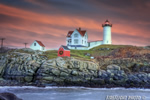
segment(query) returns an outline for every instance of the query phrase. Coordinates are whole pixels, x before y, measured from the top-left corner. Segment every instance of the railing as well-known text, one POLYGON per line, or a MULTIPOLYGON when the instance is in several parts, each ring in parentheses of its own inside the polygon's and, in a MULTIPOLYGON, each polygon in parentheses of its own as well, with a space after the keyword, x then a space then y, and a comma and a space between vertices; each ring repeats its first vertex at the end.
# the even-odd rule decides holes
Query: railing
POLYGON ((113 27, 112 26, 112 24, 102 24, 102 27, 107 26, 113 27))

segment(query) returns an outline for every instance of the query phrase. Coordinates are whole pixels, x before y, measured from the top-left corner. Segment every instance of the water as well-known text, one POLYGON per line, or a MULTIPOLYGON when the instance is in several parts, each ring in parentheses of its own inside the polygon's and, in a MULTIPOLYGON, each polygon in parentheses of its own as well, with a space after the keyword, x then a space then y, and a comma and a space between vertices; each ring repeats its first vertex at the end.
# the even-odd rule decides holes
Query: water
POLYGON ((93 88, 75 87, 48 87, 44 88, 36 87, 27 87, 23 86, 25 87, 0 87, 0 92, 10 92, 16 94, 18 97, 24 99, 22 100, 150 100, 150 89, 138 89, 134 88, 130 89, 120 88, 114 88, 110 89, 102 88, 93 88), (118 99, 121 98, 123 99, 118 99), (131 98, 132 96, 132 99, 131 98))

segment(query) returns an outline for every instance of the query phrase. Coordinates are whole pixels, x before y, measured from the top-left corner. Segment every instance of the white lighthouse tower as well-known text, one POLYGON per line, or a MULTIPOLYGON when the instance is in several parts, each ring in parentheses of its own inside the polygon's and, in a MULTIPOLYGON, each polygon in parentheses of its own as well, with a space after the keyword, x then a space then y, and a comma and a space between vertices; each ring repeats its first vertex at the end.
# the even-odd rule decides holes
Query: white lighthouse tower
POLYGON ((111 29, 112 25, 107 19, 103 25, 102 23, 103 31, 103 44, 111 44, 112 43, 111 38, 111 29))

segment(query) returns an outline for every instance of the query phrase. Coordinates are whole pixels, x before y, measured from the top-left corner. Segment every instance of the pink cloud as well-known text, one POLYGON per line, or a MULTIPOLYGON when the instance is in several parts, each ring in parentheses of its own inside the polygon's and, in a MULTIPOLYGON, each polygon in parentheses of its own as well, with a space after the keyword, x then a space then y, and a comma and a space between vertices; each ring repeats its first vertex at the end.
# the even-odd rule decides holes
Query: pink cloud
MULTIPOLYGON (((103 27, 102 29, 101 25, 104 21, 101 20, 97 21, 97 20, 85 17, 74 16, 68 15, 60 15, 42 14, 29 11, 22 9, 20 9, 13 7, 1 4, 0 5, 0 14, 1 14, 18 18, 22 19, 22 20, 19 24, 11 23, 6 23, 0 24, 0 28, 1 28, 6 31, 3 31, 4 34, 0 36, 11 37, 16 38, 22 40, 22 42, 13 41, 7 42, 7 46, 8 45, 22 46, 24 42, 29 41, 27 42, 32 43, 35 39, 40 40, 49 48, 54 48, 58 47, 66 42, 65 37, 68 31, 80 27, 83 29, 87 30, 89 37, 90 40, 101 40, 103 36, 99 36, 102 35, 103 27), (61 27, 65 27, 64 29, 62 28, 55 28, 48 26, 51 25, 61 27), (19 33, 10 30, 10 29, 21 30, 23 30, 19 33), (31 36, 30 32, 36 33, 35 34, 35 36, 31 36), (47 35, 47 33, 49 37, 42 37, 47 35), (22 31, 27 31, 30 33, 25 32, 22 31)), ((125 20, 119 19, 112 17, 112 22, 113 26, 112 29, 112 34, 121 35, 126 35, 134 37, 139 36, 137 37, 145 38, 150 37, 147 30, 135 25, 136 24, 125 20), (113 20, 119 20, 119 23, 113 23, 113 20)), ((146 45, 150 42, 148 41, 141 40, 140 39, 141 43, 138 42, 139 40, 135 38, 128 38, 130 37, 123 38, 113 37, 113 43, 116 44, 125 44, 142 45, 146 45)), ((138 21, 136 22, 139 24, 144 25, 148 25, 149 23, 138 21)), ((121 11, 114 8, 113 10, 119 12, 121 11)), ((126 11, 122 13, 128 14, 127 11, 126 11)))

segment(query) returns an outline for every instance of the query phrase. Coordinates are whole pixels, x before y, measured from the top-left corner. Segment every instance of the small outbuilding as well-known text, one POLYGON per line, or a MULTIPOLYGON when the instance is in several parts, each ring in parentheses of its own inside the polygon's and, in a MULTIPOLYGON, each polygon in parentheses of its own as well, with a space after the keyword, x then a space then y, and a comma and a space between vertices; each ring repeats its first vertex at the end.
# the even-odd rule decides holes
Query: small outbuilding
POLYGON ((63 57, 67 56, 70 57, 70 50, 67 46, 63 46, 63 45, 59 48, 58 52, 58 56, 63 57))
POLYGON ((30 48, 34 50, 39 50, 44 51, 45 49, 45 45, 40 41, 36 40, 31 44, 30 48))

